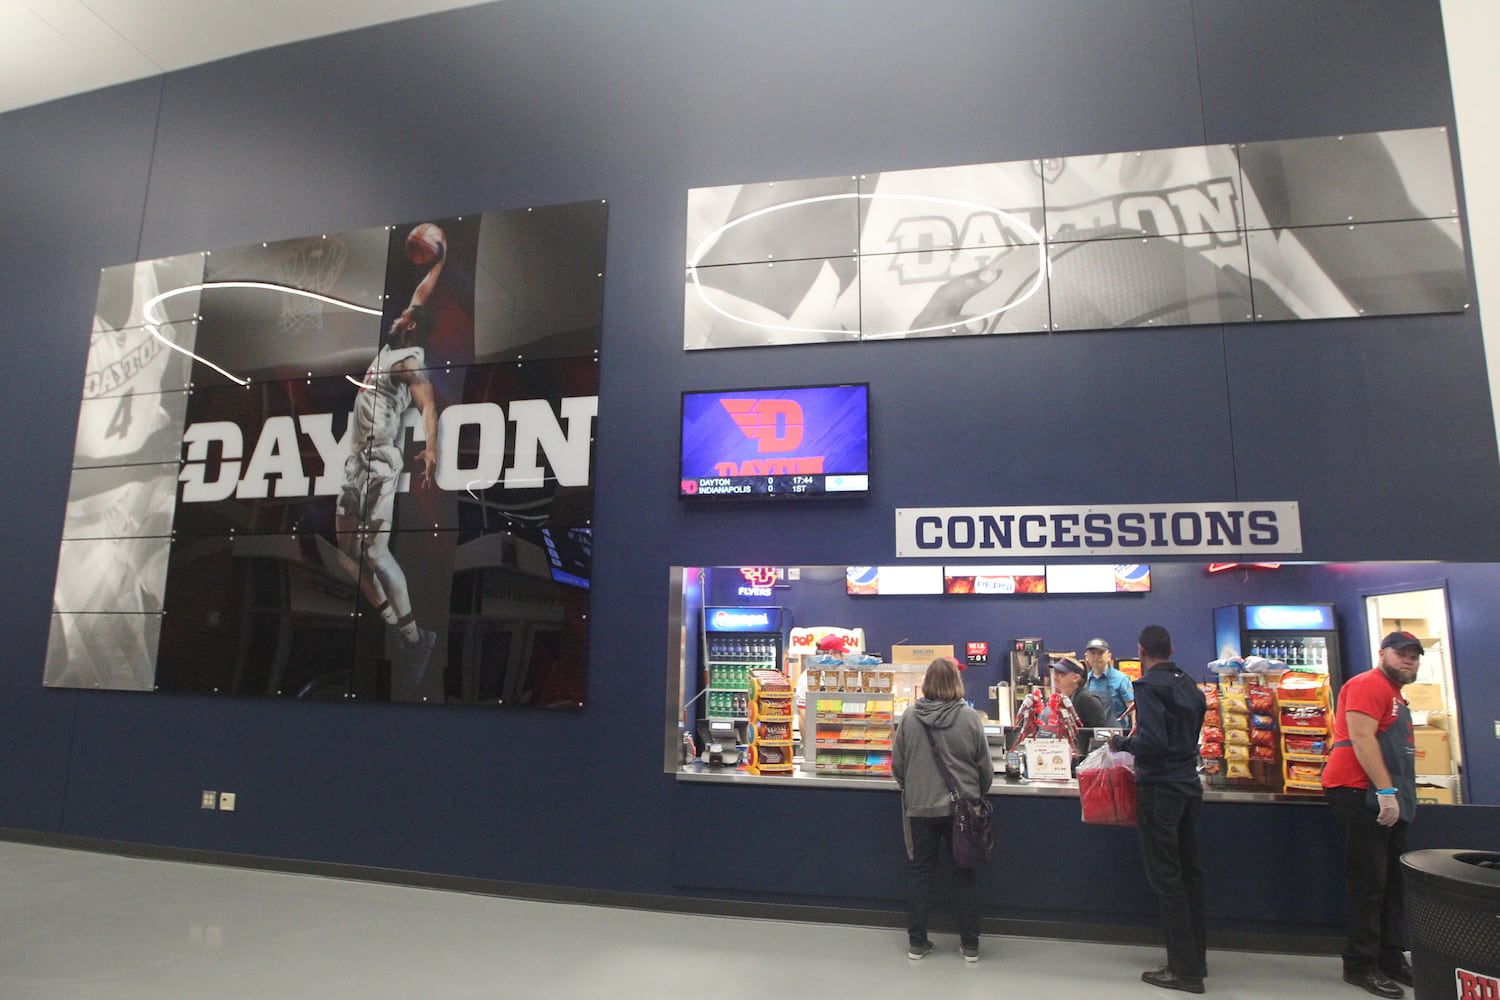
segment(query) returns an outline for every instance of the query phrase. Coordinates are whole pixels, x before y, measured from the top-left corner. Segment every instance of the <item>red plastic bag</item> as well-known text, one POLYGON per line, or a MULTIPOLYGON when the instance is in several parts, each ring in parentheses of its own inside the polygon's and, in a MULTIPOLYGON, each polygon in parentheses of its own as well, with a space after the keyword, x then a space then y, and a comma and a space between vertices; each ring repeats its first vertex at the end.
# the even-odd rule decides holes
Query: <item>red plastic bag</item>
POLYGON ((1133 826, 1136 821, 1136 799, 1133 755, 1101 746, 1088 755, 1077 767, 1083 822, 1100 825, 1133 826))

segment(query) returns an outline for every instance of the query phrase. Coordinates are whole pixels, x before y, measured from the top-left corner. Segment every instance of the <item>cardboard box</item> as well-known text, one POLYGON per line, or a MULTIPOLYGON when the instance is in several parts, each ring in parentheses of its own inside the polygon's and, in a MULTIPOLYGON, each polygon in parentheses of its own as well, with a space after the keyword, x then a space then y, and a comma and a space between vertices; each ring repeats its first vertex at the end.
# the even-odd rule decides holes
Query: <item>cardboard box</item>
POLYGON ((1402 688, 1402 694, 1411 710, 1416 711, 1433 711, 1440 712, 1445 710, 1446 706, 1440 685, 1429 683, 1414 683, 1406 685, 1402 688))
POLYGON ((1418 784, 1416 788, 1416 800, 1419 805, 1438 804, 1451 805, 1457 803, 1453 788, 1418 784))
POLYGON ((1446 731, 1429 727, 1416 727, 1413 731, 1415 754, 1415 770, 1417 774, 1430 774, 1443 775, 1450 774, 1452 770, 1449 735, 1446 731))
POLYGON ((892 649, 891 664, 918 665, 925 667, 938 657, 954 657, 954 645, 894 645, 892 649))

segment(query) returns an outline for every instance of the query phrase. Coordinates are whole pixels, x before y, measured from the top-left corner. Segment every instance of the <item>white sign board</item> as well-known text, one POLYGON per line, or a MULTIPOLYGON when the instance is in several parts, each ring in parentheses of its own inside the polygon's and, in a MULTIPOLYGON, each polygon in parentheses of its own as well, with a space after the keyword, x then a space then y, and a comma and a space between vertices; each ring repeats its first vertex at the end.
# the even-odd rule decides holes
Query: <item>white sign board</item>
POLYGON ((1302 552, 1299 506, 1295 501, 1055 506, 898 508, 895 513, 896 556, 906 558, 1110 556, 1152 557, 1163 555, 1282 555, 1302 552))

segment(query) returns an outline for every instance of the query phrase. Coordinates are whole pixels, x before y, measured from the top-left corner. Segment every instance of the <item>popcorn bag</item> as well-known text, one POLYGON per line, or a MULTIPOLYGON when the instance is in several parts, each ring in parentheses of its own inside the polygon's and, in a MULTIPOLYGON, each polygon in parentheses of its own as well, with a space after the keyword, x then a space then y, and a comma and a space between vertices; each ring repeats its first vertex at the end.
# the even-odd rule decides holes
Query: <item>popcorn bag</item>
POLYGON ((1077 771, 1083 822, 1096 825, 1134 826, 1136 819, 1136 799, 1133 755, 1102 746, 1089 754, 1078 766, 1077 771))

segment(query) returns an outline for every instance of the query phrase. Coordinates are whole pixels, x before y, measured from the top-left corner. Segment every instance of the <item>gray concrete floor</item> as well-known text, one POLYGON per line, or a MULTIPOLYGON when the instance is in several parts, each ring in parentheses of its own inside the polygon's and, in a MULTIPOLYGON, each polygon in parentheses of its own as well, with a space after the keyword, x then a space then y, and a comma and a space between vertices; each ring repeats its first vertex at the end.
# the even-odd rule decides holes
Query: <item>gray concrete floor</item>
MULTIPOLYGON (((1138 974, 1165 961, 1159 948, 1012 937, 984 939, 978 965, 965 965, 951 936, 935 935, 938 952, 917 963, 905 958, 905 932, 893 929, 688 915, 531 901, 297 875, 139 859, 0 841, 0 998, 7 1000, 97 1000, 420 998, 577 998, 706 1000, 773 997, 779 1000, 909 1000, 913 997, 1091 1000, 1181 996, 1141 984, 1138 974)), ((1208 994, 1225 998, 1359 997, 1365 994, 1341 982, 1338 958, 1211 951, 1208 994)))

